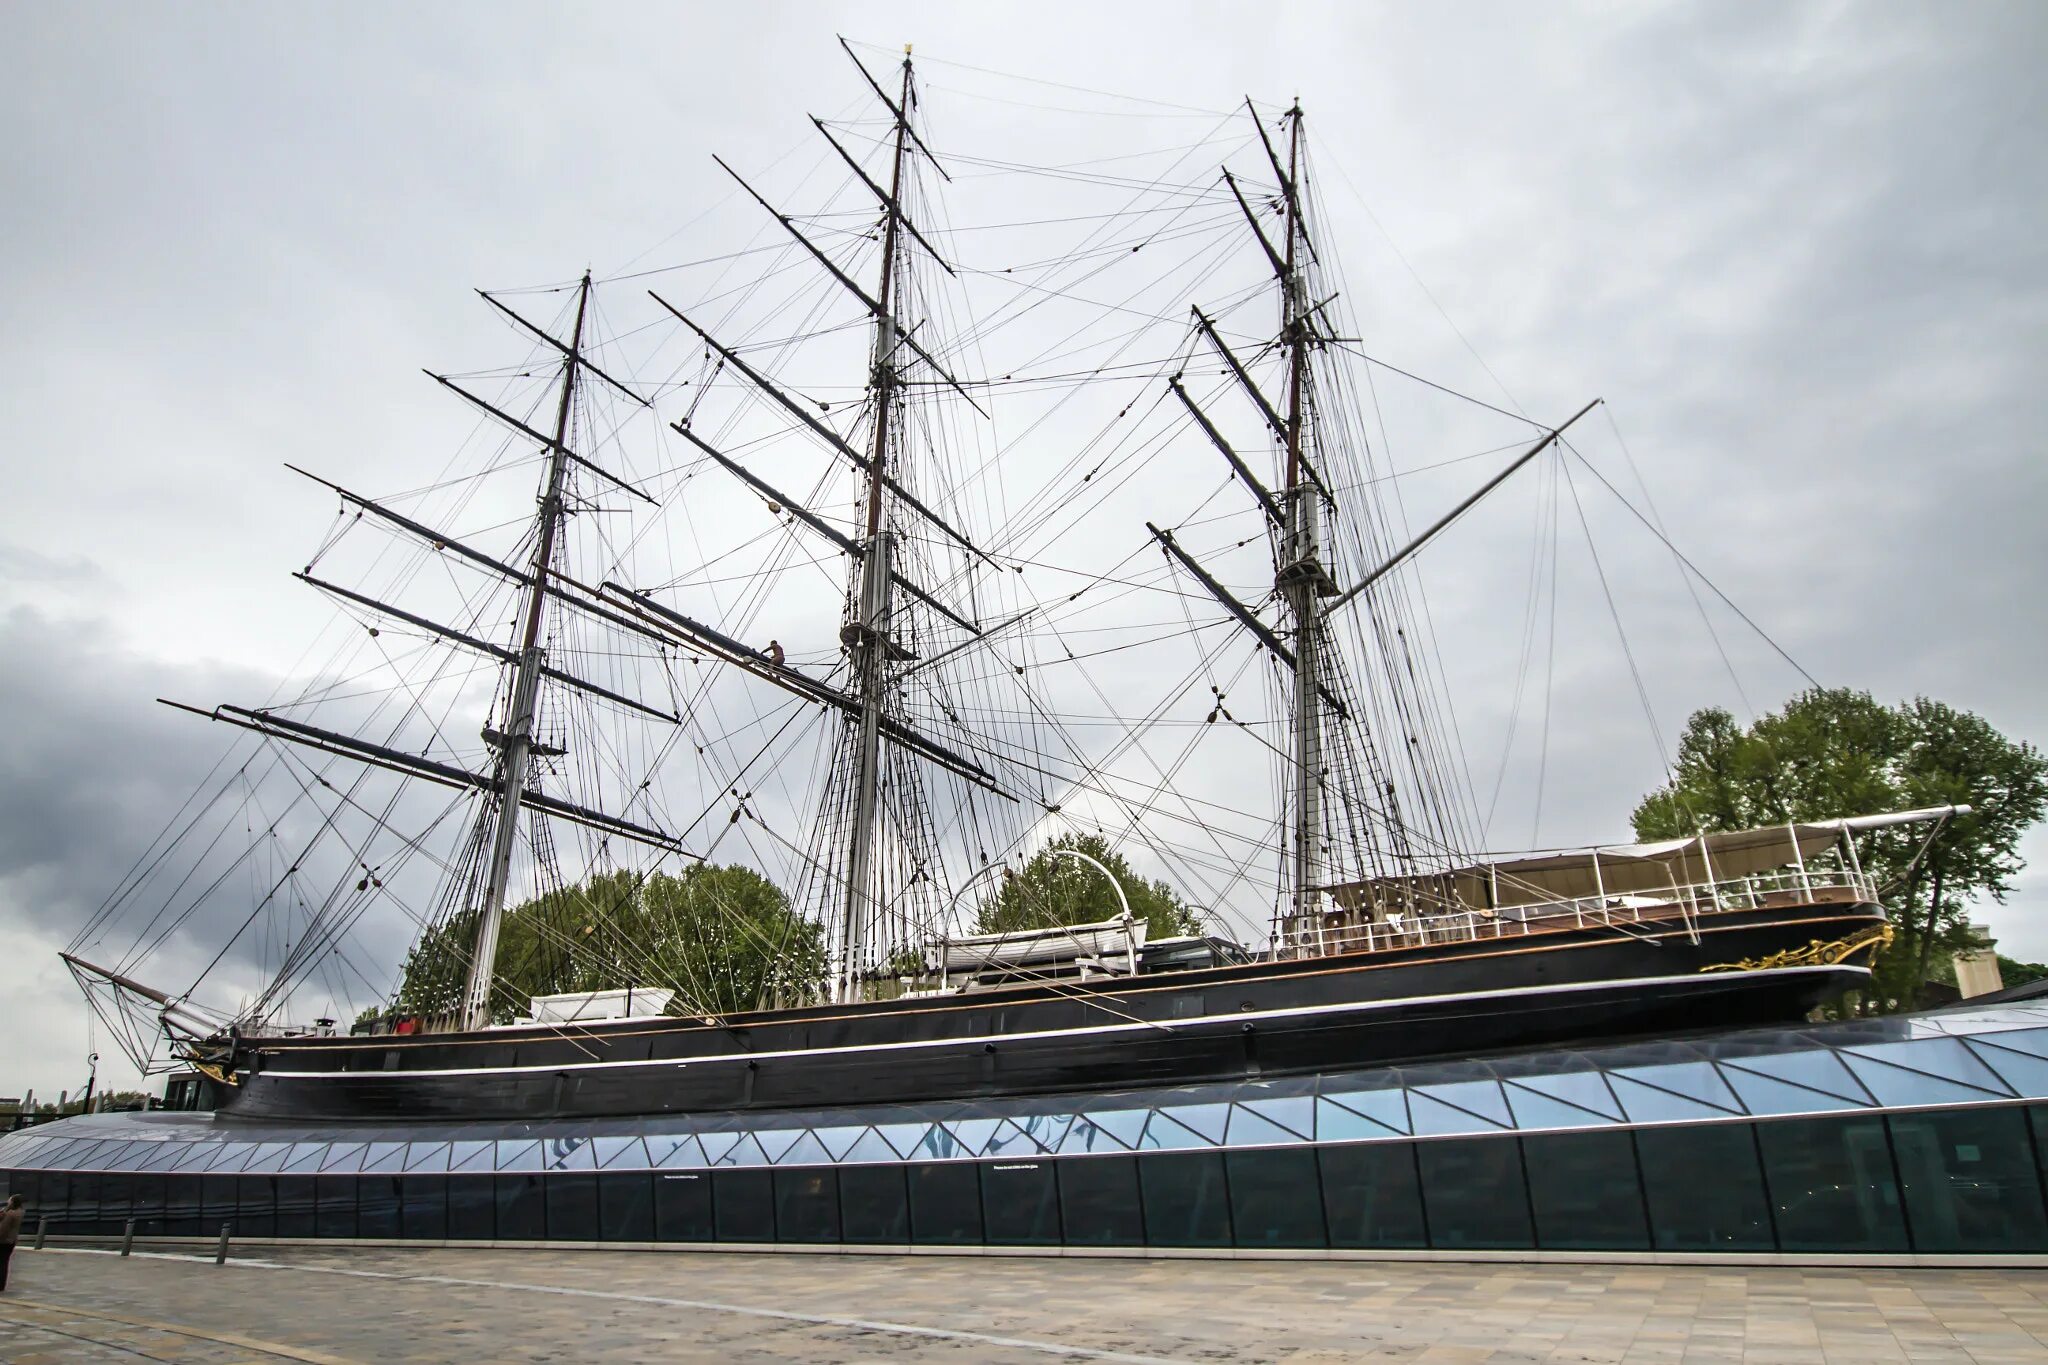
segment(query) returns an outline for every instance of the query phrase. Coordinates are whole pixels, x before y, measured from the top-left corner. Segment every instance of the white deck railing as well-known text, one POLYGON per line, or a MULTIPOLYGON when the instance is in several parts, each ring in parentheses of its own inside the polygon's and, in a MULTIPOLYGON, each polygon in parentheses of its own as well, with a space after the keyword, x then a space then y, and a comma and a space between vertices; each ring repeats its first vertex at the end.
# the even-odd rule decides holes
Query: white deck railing
POLYGON ((1284 955, 1306 957, 1518 937, 1569 927, 1633 925, 1647 920, 1691 920, 1700 915, 1840 898, 1844 891, 1858 901, 1877 902, 1873 880, 1854 868, 1808 866, 1726 880, 1678 884, 1656 894, 1577 898, 1434 915, 1389 914, 1386 919, 1342 924, 1342 911, 1326 914, 1323 926, 1300 932, 1284 955))

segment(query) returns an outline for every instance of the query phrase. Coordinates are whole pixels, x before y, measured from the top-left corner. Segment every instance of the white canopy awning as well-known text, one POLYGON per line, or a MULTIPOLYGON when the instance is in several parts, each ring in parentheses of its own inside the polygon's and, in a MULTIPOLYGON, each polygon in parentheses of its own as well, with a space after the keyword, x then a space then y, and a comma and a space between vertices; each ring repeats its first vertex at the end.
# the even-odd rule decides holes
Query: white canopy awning
POLYGON ((1469 907, 1506 907, 1594 897, 1665 892, 1682 885, 1738 878, 1791 866, 1822 853, 1848 834, 1906 824, 1935 821, 1970 812, 1967 806, 1948 807, 1773 826, 1650 842, 1533 854, 1475 863, 1417 877, 1378 879, 1334 885, 1325 889, 1345 908, 1407 900, 1410 892, 1458 901, 1469 907))

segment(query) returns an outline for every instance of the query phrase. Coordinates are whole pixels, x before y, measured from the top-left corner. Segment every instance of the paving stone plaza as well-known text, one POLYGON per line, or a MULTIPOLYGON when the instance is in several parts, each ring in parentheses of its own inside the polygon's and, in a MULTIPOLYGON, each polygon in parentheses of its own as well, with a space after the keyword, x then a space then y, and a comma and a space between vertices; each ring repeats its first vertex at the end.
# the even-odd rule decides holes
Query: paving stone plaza
POLYGON ((1756 1365, 1882 1365, 1898 1362, 2010 1365, 2048 1360, 2048 1276, 2029 1270, 1267 1261, 351 1248, 272 1249, 214 1265, 211 1256, 23 1249, 0 1305, 0 1362, 244 1362, 668 1360, 673 1361, 1273 1362, 1398 1361, 1437 1365, 1560 1365, 1564 1362, 1750 1362, 1756 1365))

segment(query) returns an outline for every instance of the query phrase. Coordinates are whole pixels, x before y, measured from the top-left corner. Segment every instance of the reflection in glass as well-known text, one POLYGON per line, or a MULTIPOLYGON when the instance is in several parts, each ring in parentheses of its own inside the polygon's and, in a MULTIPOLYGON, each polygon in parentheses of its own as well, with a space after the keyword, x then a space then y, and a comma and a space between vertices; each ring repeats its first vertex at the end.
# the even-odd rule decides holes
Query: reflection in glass
POLYGON ((2048 1250, 2048 1219, 2044 1219, 2042 1188, 2021 1110, 1998 1108, 1895 1114, 1889 1120, 1915 1250, 1923 1252, 2035 1252, 2048 1250))
POLYGON ((1906 1232, 1882 1118, 1870 1116, 1839 1119, 1804 1119, 1761 1124, 1757 1128, 1781 1251, 1791 1252, 1908 1251, 1906 1232))
POLYGON ((1639 1129, 1635 1135, 1655 1248, 1674 1251, 1770 1251, 1776 1249, 1752 1125, 1743 1122, 1639 1129))
POLYGON ((1649 1237, 1630 1134, 1624 1130, 1534 1135, 1521 1140, 1539 1246, 1550 1250, 1635 1250, 1649 1247, 1649 1237))
POLYGON ((1431 1246, 1447 1249, 1522 1248, 1533 1246, 1533 1234, 1517 1141, 1511 1138, 1454 1139, 1416 1144, 1431 1246))

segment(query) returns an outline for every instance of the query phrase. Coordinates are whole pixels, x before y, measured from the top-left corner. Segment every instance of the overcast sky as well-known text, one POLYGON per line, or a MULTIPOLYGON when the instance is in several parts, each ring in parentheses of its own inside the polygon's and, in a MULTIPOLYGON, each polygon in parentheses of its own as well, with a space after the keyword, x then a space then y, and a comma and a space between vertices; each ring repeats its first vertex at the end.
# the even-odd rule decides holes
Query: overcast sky
MULTIPOLYGON (((1605 395, 1674 540, 1814 676, 1897 700, 1922 692, 1980 712, 2016 738, 2045 738, 2041 431, 2048 338, 2043 11, 2031 4, 1062 6, 1011 6, 7 6, 0 15, 0 392, 8 418, 0 543, 0 853, 0 1093, 75 1087, 85 1078, 86 1016, 54 954, 218 755, 222 736, 152 705, 154 696, 258 700, 295 672, 316 628, 289 571, 304 563, 330 512, 280 467, 287 460, 389 490, 440 467, 469 427, 417 372, 504 354, 504 334, 467 291, 611 271, 670 241, 729 193, 707 156, 767 168, 861 93, 833 36, 916 45, 934 118, 1000 105, 1016 131, 1074 146, 1073 109, 1119 91, 1200 111, 1300 93, 1311 116, 1350 278, 1375 350, 1485 388, 1553 416, 1605 395)), ((1614 839, 1659 765, 1612 637, 1561 662, 1542 843, 1614 839)), ((1665 584, 1628 607, 1658 658, 1652 698, 1667 737, 1699 705, 1743 707, 1670 567, 1638 547, 1609 567, 1665 584)), ((1428 563, 1445 638, 1515 641, 1523 544, 1492 557, 1483 523, 1428 563)), ((2048 959, 2048 864, 1984 915, 2014 956, 2048 959)), ((1511 644, 1447 664, 1475 736, 1503 707, 1479 683, 1514 668, 1511 644)), ((1775 706, 1799 678, 1722 617, 1748 701, 1775 706)), ((1171 141, 1156 120, 1101 118, 1096 146, 1171 141)))

